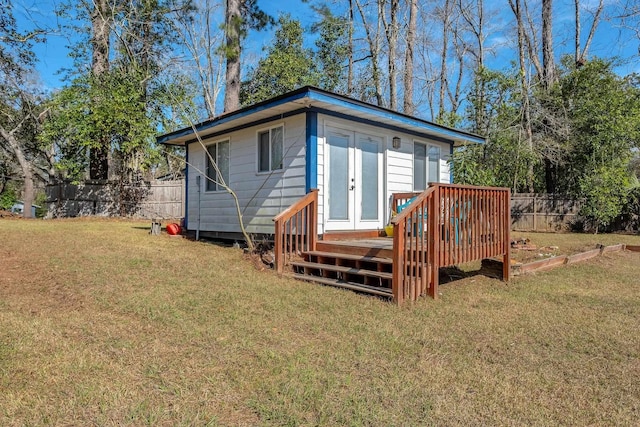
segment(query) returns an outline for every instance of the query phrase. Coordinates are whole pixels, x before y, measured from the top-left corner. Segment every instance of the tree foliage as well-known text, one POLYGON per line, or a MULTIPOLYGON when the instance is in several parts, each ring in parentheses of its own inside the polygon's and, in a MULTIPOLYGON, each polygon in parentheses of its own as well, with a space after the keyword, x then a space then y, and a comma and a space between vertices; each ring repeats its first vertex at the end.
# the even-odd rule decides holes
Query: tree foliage
MULTIPOLYGON (((80 67, 70 74, 68 85, 55 94, 50 104, 50 114, 40 138, 57 150, 59 160, 56 166, 65 178, 79 180, 84 178, 86 168, 92 157, 87 154, 93 151, 106 150, 112 170, 111 175, 130 181, 137 179, 156 165, 162 158, 155 144, 155 136, 162 125, 166 130, 176 126, 167 115, 180 103, 185 110, 192 103, 191 84, 184 76, 168 69, 163 58, 163 51, 176 40, 172 37, 170 15, 177 13, 191 13, 189 1, 169 1, 145 0, 125 3, 111 1, 107 9, 111 15, 103 18, 110 23, 110 33, 116 43, 110 43, 109 62, 99 73, 80 67)), ((90 38, 89 16, 93 6, 81 3, 85 8, 73 9, 70 2, 59 13, 80 18, 82 33, 90 38)), ((76 62, 87 63, 91 53, 78 48, 76 62)), ((87 45, 85 38, 81 44, 87 45)))
POLYGON ((49 170, 46 164, 48 159, 36 140, 36 135, 39 130, 38 116, 41 112, 42 98, 40 92, 31 79, 34 64, 33 43, 41 40, 39 31, 19 32, 13 13, 12 2, 0 0, 0 146, 1 158, 4 164, 1 169, 6 173, 15 173, 23 183, 22 196, 25 206, 25 217, 31 216, 31 205, 35 196, 35 180, 40 177, 46 179, 49 170))
POLYGON ((335 15, 327 5, 324 5, 313 8, 322 19, 313 26, 314 31, 318 33, 318 37, 315 42, 316 49, 315 56, 319 70, 319 79, 318 83, 321 88, 338 93, 347 93, 347 64, 349 52, 348 37, 349 22, 344 18, 335 15))
POLYGON ((557 107, 553 111, 568 123, 569 130, 566 141, 566 159, 561 163, 557 186, 576 196, 587 198, 584 214, 598 226, 607 225, 620 214, 631 188, 632 175, 630 166, 634 153, 640 146, 640 91, 634 78, 621 78, 612 71, 612 63, 604 60, 593 60, 582 67, 567 70, 552 93, 557 107))
POLYGON ((257 66, 243 83, 241 94, 241 101, 243 105, 247 105, 262 101, 306 85, 319 85, 320 77, 315 64, 312 51, 303 46, 303 29, 299 21, 291 19, 290 15, 281 15, 278 20, 278 26, 276 30, 273 43, 269 49, 267 56, 259 61, 257 66))

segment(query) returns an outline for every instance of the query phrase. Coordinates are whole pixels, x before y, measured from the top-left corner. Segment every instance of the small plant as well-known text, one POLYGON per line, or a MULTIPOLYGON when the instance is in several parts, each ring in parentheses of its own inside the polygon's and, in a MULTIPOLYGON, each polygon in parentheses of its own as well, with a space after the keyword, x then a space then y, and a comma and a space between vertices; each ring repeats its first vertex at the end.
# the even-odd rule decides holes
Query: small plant
POLYGON ((7 186, 4 191, 0 195, 0 209, 10 210, 13 205, 18 201, 17 191, 12 186, 7 186))

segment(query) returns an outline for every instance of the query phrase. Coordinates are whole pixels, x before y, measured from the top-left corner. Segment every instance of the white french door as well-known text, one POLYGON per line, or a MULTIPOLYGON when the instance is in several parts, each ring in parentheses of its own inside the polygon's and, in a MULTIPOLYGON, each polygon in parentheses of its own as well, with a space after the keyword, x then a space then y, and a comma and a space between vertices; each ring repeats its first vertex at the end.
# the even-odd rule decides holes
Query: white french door
POLYGON ((326 230, 351 230, 374 229, 382 228, 384 212, 382 156, 382 138, 336 129, 330 129, 327 133, 327 155, 326 172, 327 204, 326 208, 327 213, 326 230))

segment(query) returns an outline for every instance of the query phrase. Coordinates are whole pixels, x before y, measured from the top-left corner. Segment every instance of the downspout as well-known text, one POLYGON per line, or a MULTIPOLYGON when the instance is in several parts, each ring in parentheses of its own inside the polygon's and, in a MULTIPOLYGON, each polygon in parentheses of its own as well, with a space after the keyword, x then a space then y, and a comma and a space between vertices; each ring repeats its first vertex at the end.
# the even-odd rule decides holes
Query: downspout
POLYGON ((201 213, 200 215, 201 207, 201 177, 199 174, 196 178, 197 192, 197 222, 195 238, 197 242, 199 240, 200 228, 200 223, 201 213))

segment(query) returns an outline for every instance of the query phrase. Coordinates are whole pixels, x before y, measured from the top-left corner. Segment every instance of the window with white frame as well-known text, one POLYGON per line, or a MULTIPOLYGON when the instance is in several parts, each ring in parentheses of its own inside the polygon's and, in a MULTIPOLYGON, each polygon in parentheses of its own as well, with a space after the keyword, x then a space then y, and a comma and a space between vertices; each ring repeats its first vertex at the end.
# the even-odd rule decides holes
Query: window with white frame
POLYGON ((229 184, 229 159, 230 145, 228 140, 212 144, 207 146, 207 153, 208 151, 206 172, 208 178, 206 184, 206 191, 220 191, 224 190, 222 183, 229 184))
POLYGON ((440 147, 435 145, 426 144, 418 142, 414 142, 413 171, 413 175, 414 191, 421 191, 425 189, 427 182, 440 182, 440 147))
POLYGON ((277 170, 281 170, 283 167, 283 150, 284 128, 283 126, 279 126, 270 129, 258 132, 258 172, 265 172, 277 170))

